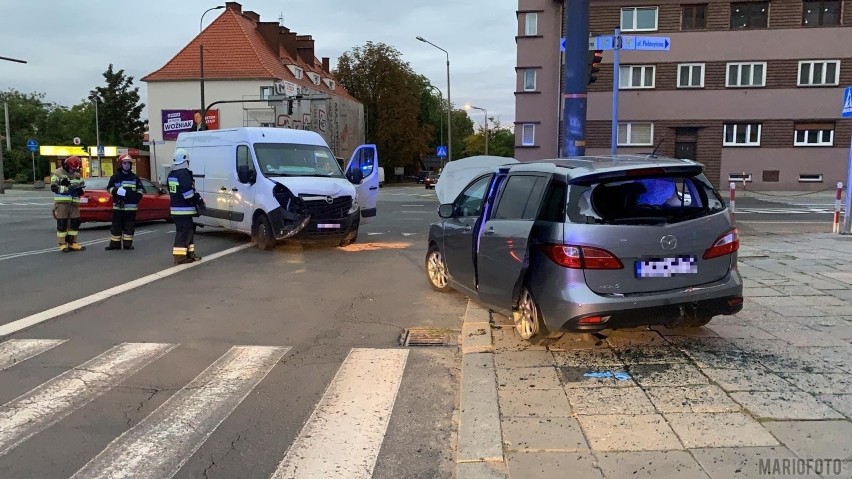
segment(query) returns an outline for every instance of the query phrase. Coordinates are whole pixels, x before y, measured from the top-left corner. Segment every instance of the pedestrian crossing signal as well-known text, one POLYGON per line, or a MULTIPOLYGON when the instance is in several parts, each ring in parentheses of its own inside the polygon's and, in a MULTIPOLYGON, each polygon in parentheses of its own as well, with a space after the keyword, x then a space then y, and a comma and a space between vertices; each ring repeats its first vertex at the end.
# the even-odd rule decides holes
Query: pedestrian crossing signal
POLYGON ((595 50, 589 52, 589 76, 588 83, 589 85, 593 83, 597 80, 597 74, 600 70, 600 65, 602 60, 603 52, 602 50, 595 50))

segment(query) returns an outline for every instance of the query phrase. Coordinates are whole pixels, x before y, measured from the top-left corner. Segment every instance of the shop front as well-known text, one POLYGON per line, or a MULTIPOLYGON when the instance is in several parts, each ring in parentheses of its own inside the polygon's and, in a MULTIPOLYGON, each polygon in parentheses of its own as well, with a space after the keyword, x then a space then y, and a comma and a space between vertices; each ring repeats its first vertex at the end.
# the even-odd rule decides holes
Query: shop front
POLYGON ((83 163, 82 177, 107 177, 112 176, 118 167, 117 162, 119 157, 125 154, 132 156, 136 161, 133 168, 135 173, 142 178, 150 179, 151 170, 149 152, 137 149, 112 146, 105 146, 102 156, 98 158, 96 147, 89 147, 88 151, 81 146, 58 146, 44 145, 39 147, 39 156, 47 158, 51 167, 51 171, 61 166, 61 161, 70 156, 79 156, 83 163))

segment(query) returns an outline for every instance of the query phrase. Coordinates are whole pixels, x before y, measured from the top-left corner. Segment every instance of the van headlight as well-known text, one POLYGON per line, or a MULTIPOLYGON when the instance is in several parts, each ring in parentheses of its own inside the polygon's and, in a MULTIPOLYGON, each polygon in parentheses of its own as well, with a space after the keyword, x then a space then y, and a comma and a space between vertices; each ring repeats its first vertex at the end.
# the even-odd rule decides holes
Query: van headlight
POLYGON ((352 205, 351 206, 348 212, 348 214, 352 214, 358 211, 359 211, 360 207, 357 201, 353 199, 352 205))

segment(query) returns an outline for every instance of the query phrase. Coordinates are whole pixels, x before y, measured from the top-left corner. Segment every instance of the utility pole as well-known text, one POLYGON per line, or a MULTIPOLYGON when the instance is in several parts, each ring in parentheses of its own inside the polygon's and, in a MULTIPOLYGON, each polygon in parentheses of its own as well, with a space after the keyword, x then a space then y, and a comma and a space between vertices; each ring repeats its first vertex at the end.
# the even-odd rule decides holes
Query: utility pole
MULTIPOLYGON (((5 194, 5 182, 4 167, 3 146, 0 141, 0 194, 5 194)), ((8 147, 9 141, 9 121, 8 106, 8 102, 4 101, 4 109, 6 133, 6 141, 8 147)))
POLYGON ((586 62, 588 57, 589 17, 590 0, 565 0, 563 11, 563 17, 565 37, 565 58, 562 109, 563 107, 562 157, 580 156, 585 154, 586 110, 587 105, 588 73, 586 62))

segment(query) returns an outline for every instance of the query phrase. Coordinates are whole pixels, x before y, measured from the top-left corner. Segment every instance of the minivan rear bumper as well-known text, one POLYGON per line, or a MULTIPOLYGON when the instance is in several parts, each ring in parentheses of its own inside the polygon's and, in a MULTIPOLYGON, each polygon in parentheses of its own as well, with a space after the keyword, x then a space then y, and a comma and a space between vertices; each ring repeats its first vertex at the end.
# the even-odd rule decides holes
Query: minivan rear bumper
POLYGON ((700 286, 660 292, 631 295, 600 295, 581 285, 574 283, 571 287, 559 288, 552 284, 532 291, 548 329, 555 331, 589 331, 674 323, 688 314, 703 316, 730 315, 742 310, 742 297, 743 285, 741 277, 736 269, 731 269, 727 276, 718 281, 700 286), (579 320, 598 315, 604 320, 599 323, 582 324, 579 320))

